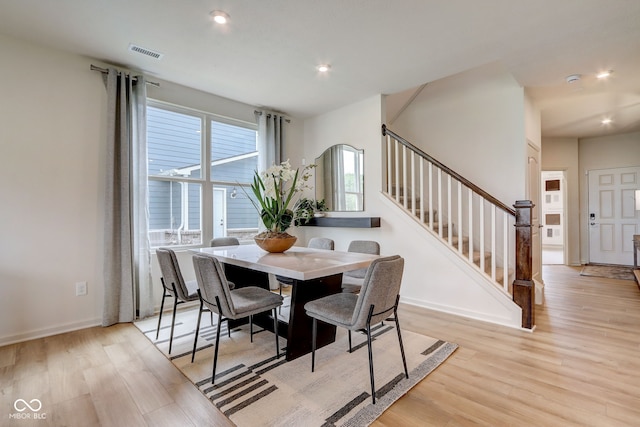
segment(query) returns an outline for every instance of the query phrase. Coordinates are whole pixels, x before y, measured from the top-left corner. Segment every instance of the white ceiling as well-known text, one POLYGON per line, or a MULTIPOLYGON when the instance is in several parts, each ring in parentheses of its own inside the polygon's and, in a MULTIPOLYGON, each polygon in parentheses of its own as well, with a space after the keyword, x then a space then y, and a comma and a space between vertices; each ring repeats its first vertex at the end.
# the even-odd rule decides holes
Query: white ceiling
POLYGON ((499 60, 529 92, 541 110, 544 137, 583 137, 640 131, 640 0, 227 0, 0 0, 0 33, 96 58, 111 63, 145 71, 149 76, 167 80, 260 107, 271 108, 303 119, 379 94, 394 93, 499 60), (216 8, 230 14, 231 22, 226 28, 213 24, 208 13, 216 8), (165 54, 159 61, 128 50, 130 42, 165 54), (611 68, 615 72, 607 82, 595 80, 595 72, 611 68), (331 63, 330 74, 321 76, 315 68, 319 63, 331 63), (572 73, 584 75, 578 83, 568 84, 564 78, 572 73), (599 123, 604 116, 614 119, 607 128, 599 123))

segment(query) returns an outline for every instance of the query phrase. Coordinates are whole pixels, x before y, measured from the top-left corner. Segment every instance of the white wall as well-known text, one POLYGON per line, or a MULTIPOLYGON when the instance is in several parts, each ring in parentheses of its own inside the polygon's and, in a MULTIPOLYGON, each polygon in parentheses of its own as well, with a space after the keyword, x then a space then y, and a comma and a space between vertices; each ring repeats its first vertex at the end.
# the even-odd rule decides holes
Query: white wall
POLYGON ((100 323, 102 301, 102 242, 103 204, 101 199, 105 134, 105 90, 99 73, 90 70, 90 61, 84 58, 59 52, 0 36, 0 55, 2 62, 0 69, 0 128, 2 133, 0 163, 0 192, 2 203, 0 211, 0 233, 2 240, 0 247, 0 344, 100 323), (79 281, 88 281, 88 296, 75 297, 75 283, 79 281))
MULTIPOLYGON (((511 207, 516 200, 524 199, 526 178, 526 137, 540 140, 533 130, 534 126, 525 127, 525 100, 524 91, 512 77, 496 63, 482 67, 429 83, 389 128, 511 207)), ((529 124, 535 121, 535 112, 531 112, 526 116, 529 124)))
POLYGON ((588 185, 587 172, 591 170, 636 166, 640 166, 640 132, 602 137, 579 139, 579 146, 580 201, 580 248, 581 264, 589 263, 589 241, 588 218, 588 185))
POLYGON ((566 194, 567 198, 567 204, 565 208, 566 219, 565 219, 567 234, 565 241, 567 248, 567 259, 564 261, 569 265, 580 265, 580 210, 579 206, 580 184, 579 158, 578 151, 578 139, 574 138, 543 138, 542 143, 542 166, 543 170, 559 170, 565 171, 567 182, 566 194))
MULTIPOLYGON (((380 128, 384 120, 384 97, 375 96, 362 101, 304 121, 304 157, 312 160, 333 144, 349 144, 364 151, 365 167, 365 212, 350 214, 354 216, 381 216, 381 228, 367 229, 299 227, 297 231, 304 241, 315 236, 325 236, 335 240, 337 250, 345 250, 352 239, 370 239, 380 242, 382 255, 399 254, 405 258, 405 270, 401 293, 402 301, 439 310, 516 327, 520 327, 520 310, 512 303, 496 296, 494 286, 477 277, 467 265, 414 221, 403 214, 381 194, 382 172, 381 168, 383 139, 380 128)), ((344 212, 332 216, 348 216, 344 212)))

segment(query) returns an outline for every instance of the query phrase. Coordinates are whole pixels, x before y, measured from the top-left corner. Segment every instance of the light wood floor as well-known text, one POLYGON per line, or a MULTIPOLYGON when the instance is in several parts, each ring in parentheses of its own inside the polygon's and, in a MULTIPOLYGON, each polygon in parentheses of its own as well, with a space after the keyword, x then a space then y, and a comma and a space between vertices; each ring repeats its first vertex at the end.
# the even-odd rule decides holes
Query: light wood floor
MULTIPOLYGON (((635 282, 579 276, 580 269, 563 266, 545 266, 546 304, 536 312, 537 330, 529 333, 404 306, 399 314, 403 328, 457 343, 460 347, 448 360, 383 414, 373 426, 390 426, 636 426, 640 425, 640 294, 635 282)), ((231 424, 160 352, 129 323, 108 328, 93 328, 8 346, 0 347, 0 425, 27 426, 139 426, 226 426, 231 424), (47 416, 44 420, 12 419, 14 401, 20 398, 29 401, 37 397, 43 404, 39 414, 47 416)))

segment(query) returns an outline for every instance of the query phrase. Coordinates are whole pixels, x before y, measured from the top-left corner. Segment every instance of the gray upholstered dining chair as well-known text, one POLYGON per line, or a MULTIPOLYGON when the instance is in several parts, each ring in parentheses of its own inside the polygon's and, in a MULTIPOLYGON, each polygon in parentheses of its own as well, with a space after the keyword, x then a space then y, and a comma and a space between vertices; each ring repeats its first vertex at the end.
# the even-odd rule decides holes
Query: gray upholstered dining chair
POLYGON ((175 252, 168 248, 157 248, 156 253, 162 275, 161 280, 163 287, 163 294, 159 316, 156 336, 156 340, 158 339, 161 323, 165 300, 166 297, 173 297, 174 301, 168 353, 171 353, 177 306, 185 302, 198 300, 198 287, 196 281, 185 281, 182 276, 175 252))
POLYGON ((393 312, 405 374, 408 379, 408 372, 399 323, 397 311, 401 283, 404 265, 404 260, 399 255, 375 259, 367 270, 360 294, 344 293, 334 294, 306 303, 304 307, 308 316, 312 317, 313 321, 312 330, 312 373, 315 368, 315 356, 318 320, 347 329, 349 336, 349 352, 352 352, 351 343, 351 331, 365 330, 367 337, 371 390, 372 400, 375 405, 375 389, 372 346, 371 325, 383 321, 393 312))
POLYGON ((240 244, 239 240, 235 237, 219 237, 217 238, 213 238, 210 242, 210 246, 212 247, 229 246, 233 246, 238 245, 240 244))
MULTIPOLYGON (((240 244, 239 240, 235 237, 219 237, 217 238, 213 238, 210 242, 211 247, 233 246, 237 246, 240 244)), ((229 285, 231 289, 235 289, 235 284, 229 280, 229 285)), ((224 270, 224 264, 223 267, 224 270)))
MULTIPOLYGON (((362 269, 353 270, 343 273, 342 292, 353 293, 359 293, 367 271, 367 267, 362 269)), ((350 242, 347 252, 352 252, 379 255, 380 253, 380 247, 379 242, 367 240, 355 240, 350 242)))
POLYGON ((265 289, 254 286, 248 286, 235 289, 230 289, 220 262, 216 259, 202 254, 194 254, 193 261, 201 304, 201 309, 199 313, 192 355, 192 363, 194 359, 202 311, 202 303, 211 311, 218 314, 218 318, 211 384, 215 384, 215 377, 219 346, 221 325, 222 321, 234 320, 249 317, 250 321, 250 331, 251 341, 253 341, 253 315, 273 310, 274 331, 276 346, 276 357, 279 358, 278 323, 276 308, 282 304, 283 297, 265 289))
MULTIPOLYGON (((306 247, 311 248, 327 250, 334 250, 335 243, 332 239, 328 238, 320 237, 312 237, 309 241, 306 247)), ((289 286, 293 283, 293 279, 287 277, 276 275, 276 279, 278 283, 280 295, 282 295, 282 286, 289 286)))
POLYGON ((312 248, 328 250, 334 250, 335 243, 332 239, 321 237, 314 237, 309 240, 307 247, 312 248))

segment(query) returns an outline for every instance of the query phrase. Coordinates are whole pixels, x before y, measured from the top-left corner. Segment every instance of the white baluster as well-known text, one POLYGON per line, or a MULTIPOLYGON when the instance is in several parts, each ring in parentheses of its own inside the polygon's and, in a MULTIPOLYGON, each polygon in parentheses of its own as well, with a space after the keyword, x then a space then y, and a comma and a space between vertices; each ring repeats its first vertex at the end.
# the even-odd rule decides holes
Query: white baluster
POLYGON ((442 211, 442 170, 438 167, 437 178, 437 188, 438 210, 439 217, 438 224, 438 234, 442 239, 443 235, 443 231, 442 218, 443 218, 442 211))
POLYGON ((504 271, 503 286, 505 292, 509 293, 509 277, 510 255, 508 251, 509 249, 509 224, 511 216, 505 211, 502 212, 504 217, 503 222, 503 267, 504 271))
POLYGON ((433 222, 434 218, 433 207, 433 200, 432 196, 433 190, 433 165, 430 161, 428 164, 428 195, 429 217, 429 229, 433 230, 433 222))
POLYGON ((447 237, 449 244, 452 244, 453 222, 452 224, 453 217, 452 208, 452 194, 451 189, 452 185, 452 178, 450 174, 447 174, 447 210, 448 208, 447 215, 448 233, 447 237))
POLYGON ((496 206, 493 204, 491 204, 491 251, 492 255, 491 264, 491 274, 492 280, 496 280, 496 262, 497 257, 496 250, 496 206))
POLYGON ((393 174, 392 165, 393 165, 391 136, 387 135, 386 141, 387 161, 387 192, 390 196, 392 192, 392 172, 393 174))
POLYGON ((457 186, 458 214, 458 222, 457 220, 458 225, 457 229, 458 243, 458 252, 462 254, 463 246, 463 230, 462 217, 463 219, 462 212, 463 211, 462 204, 462 184, 459 180, 457 186))
POLYGON ((468 258, 471 263, 473 263, 473 253, 474 249, 473 242, 474 242, 473 235, 474 232, 473 227, 473 192, 469 187, 468 192, 468 225, 469 247, 469 251, 468 258))
POLYGON ((420 174, 419 178, 420 186, 420 223, 423 224, 425 219, 424 216, 424 210, 425 212, 424 205, 424 162, 425 160, 421 157, 419 162, 419 174, 420 174))
POLYGON ((485 236, 484 207, 484 198, 480 196, 479 207, 479 240, 480 262, 480 269, 484 274, 485 270, 485 245, 484 247, 485 240, 485 236))
POLYGON ((415 172, 415 153, 412 149, 411 154, 411 198, 412 196, 411 205, 411 211, 414 216, 415 216, 416 212, 416 195, 415 172))
POLYGON ((395 142, 395 156, 394 160, 395 166, 395 199, 399 204, 400 196, 400 179, 399 148, 399 143, 396 139, 395 142))
POLYGON ((407 148, 403 144, 402 151, 402 172, 403 178, 402 176, 403 184, 403 205, 406 211, 408 205, 408 200, 407 193, 408 189, 407 184, 407 154, 406 156, 407 148))

